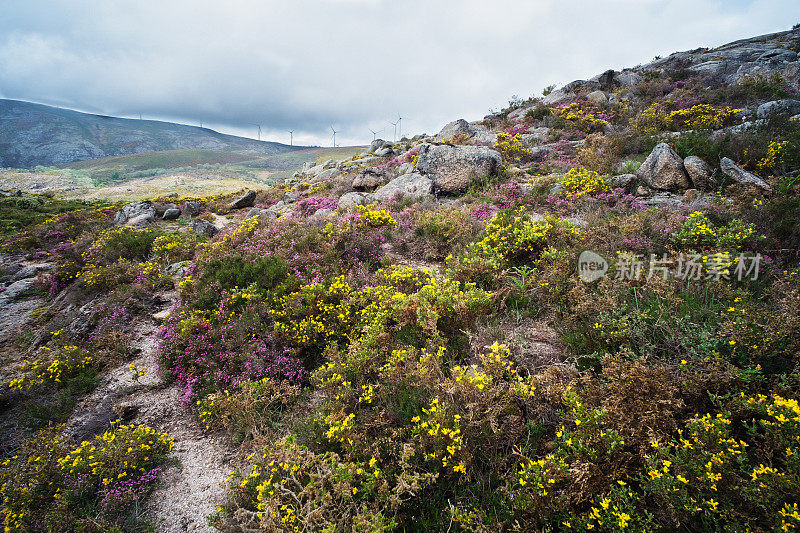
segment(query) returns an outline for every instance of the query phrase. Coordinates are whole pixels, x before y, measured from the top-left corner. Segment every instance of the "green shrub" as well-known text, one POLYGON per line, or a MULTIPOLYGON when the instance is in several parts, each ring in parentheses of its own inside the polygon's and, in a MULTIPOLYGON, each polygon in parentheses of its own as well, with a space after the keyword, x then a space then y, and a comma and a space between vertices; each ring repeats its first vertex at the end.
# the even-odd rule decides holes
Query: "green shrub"
POLYGON ((93 261, 97 263, 103 262, 110 263, 120 259, 135 260, 143 260, 148 259, 152 251, 153 243, 160 234, 156 231, 123 226, 104 230, 89 248, 88 254, 93 261))
POLYGON ((552 114, 552 110, 548 107, 543 105, 538 105, 528 111, 527 111, 525 115, 525 119, 530 120, 541 120, 548 116, 552 114))
POLYGON ((263 257, 253 260, 248 260, 240 256, 229 256, 210 260, 204 266, 198 283, 186 285, 194 288, 191 293, 183 292, 187 296, 191 294, 191 308, 209 310, 214 309, 221 299, 221 291, 232 291, 236 289, 245 289, 263 298, 273 291, 280 293, 293 285, 292 277, 288 273, 288 267, 284 260, 274 257, 263 257))
POLYGON ((156 259, 163 261, 167 265, 192 259, 199 244, 204 242, 204 238, 192 232, 187 231, 171 233, 159 236, 152 242, 152 252, 156 259))

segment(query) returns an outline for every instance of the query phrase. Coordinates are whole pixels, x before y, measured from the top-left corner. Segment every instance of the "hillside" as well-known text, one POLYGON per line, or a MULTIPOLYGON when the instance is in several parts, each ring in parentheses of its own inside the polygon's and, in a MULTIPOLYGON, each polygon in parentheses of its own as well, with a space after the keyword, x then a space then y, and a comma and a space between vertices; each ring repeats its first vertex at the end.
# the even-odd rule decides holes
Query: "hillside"
MULTIPOLYGON (((800 530, 800 27, 788 31, 676 54, 621 71, 609 71, 509 105, 477 122, 455 119, 435 135, 419 135, 346 153, 321 150, 296 171, 218 195, 201 186, 249 161, 226 160, 185 196, 169 190, 178 176, 152 177, 161 187, 144 202, 89 202, 21 191, 0 197, 0 384, 0 519, 9 531, 305 532, 396 531, 768 532, 800 530)), ((182 152, 102 161, 101 168, 190 163, 207 155, 182 152)))
POLYGON ((188 149, 248 151, 267 156, 296 149, 279 143, 259 141, 219 133, 210 129, 152 120, 136 120, 90 114, 38 104, 12 100, 0 100, 0 167, 29 168, 39 165, 50 166, 78 161, 147 152, 188 149))

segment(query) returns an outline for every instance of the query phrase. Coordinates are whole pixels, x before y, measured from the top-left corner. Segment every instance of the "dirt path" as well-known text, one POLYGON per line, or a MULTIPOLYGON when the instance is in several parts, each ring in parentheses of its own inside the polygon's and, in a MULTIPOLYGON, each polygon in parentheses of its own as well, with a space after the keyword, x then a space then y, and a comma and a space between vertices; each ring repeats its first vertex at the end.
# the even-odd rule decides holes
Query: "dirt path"
MULTIPOLYGON (((65 429, 79 440, 104 430, 110 421, 121 418, 127 423, 144 424, 171 435, 176 442, 171 455, 175 462, 165 468, 161 484, 148 498, 140 512, 141 517, 153 523, 156 532, 173 533, 189 531, 204 532, 217 531, 206 524, 206 518, 224 498, 224 490, 221 484, 227 472, 227 448, 221 438, 202 433, 181 402, 181 391, 176 385, 165 385, 156 373, 155 357, 157 346, 158 321, 150 316, 134 324, 135 336, 132 344, 142 351, 134 361, 137 368, 146 371, 146 375, 135 380, 128 362, 108 372, 96 390, 79 404, 65 429)), ((175 293, 166 294, 170 304, 158 313, 162 315, 175 299, 175 293)))

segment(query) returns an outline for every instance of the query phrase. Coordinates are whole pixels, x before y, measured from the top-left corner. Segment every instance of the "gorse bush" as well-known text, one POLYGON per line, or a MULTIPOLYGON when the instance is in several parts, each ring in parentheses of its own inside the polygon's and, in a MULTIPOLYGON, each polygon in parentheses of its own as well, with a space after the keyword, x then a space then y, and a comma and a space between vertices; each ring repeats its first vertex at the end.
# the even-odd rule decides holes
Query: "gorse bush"
POLYGON ((561 182, 565 189, 573 196, 581 196, 587 194, 595 195, 599 193, 610 192, 611 190, 602 177, 596 172, 590 170, 578 168, 572 168, 563 177, 561 182))
MULTIPOLYGON (((506 166, 490 179, 478 179, 460 196, 401 197, 339 210, 337 196, 351 190, 352 178, 369 162, 354 154, 334 179, 289 180, 257 194, 256 206, 274 205, 290 191, 298 196, 271 216, 245 218, 245 210, 230 209, 232 195, 199 199, 203 220, 227 212, 228 226, 212 239, 197 236, 181 222, 155 222, 145 230, 112 227, 113 208, 99 206, 55 213, 43 198, 2 201, 1 210, 36 212, 36 225, 23 228, 2 246, 14 260, 51 261, 56 268, 33 283, 39 292, 49 275, 53 305, 30 313, 30 329, 3 348, 19 365, 8 367, 7 401, 35 426, 68 419, 78 397, 94 388, 104 369, 130 365, 135 335, 176 287, 178 299, 163 322, 156 357, 161 375, 179 389, 182 404, 201 431, 226 439, 232 450, 225 497, 207 521, 222 531, 790 531, 800 526, 800 409, 797 404, 800 343, 799 193, 800 123, 779 112, 761 120, 756 107, 768 99, 795 97, 794 80, 754 77, 726 86, 673 55, 658 69, 638 69, 642 83, 614 88, 601 105, 587 100, 594 83, 571 84, 570 104, 548 107, 535 98, 510 102, 525 115, 510 119, 510 108, 486 117, 506 166), (658 142, 672 142, 679 156, 697 155, 715 169, 715 193, 642 192, 636 181, 608 178, 634 172, 658 142), (772 192, 738 183, 718 171, 722 156, 767 180, 772 192), (533 125, 549 128, 543 135, 522 136, 533 125)), ((147 428, 115 425, 104 434, 73 445, 53 427, 9 457, 2 470, 3 517, 9 530, 137 531, 137 505, 155 483, 171 443, 147 428)), ((394 145, 398 155, 378 165, 393 173, 402 163, 416 164, 422 137, 394 145)), ((451 140, 458 144, 482 144, 461 133, 451 140)), ((142 377, 136 360, 132 380, 142 377)), ((15 266, 2 273, 12 281, 15 266)))
POLYGON ((524 258, 530 258, 545 248, 549 241, 561 230, 566 236, 578 234, 578 229, 573 225, 555 218, 540 220, 532 219, 528 213, 521 209, 516 211, 512 210, 507 210, 499 212, 490 220, 485 229, 483 239, 470 246, 470 250, 485 257, 501 261, 512 261, 524 258))
POLYGON ((677 438, 667 443, 653 442, 654 453, 650 456, 647 474, 641 477, 644 490, 656 496, 662 514, 675 516, 680 522, 700 527, 778 530, 794 530, 800 523, 793 496, 797 494, 800 470, 797 459, 800 412, 796 401, 775 395, 770 399, 764 396, 746 398, 743 392, 742 397, 749 413, 755 415, 751 426, 747 427, 748 441, 737 439, 733 430, 735 426, 730 417, 723 414, 699 416, 690 421, 677 438))
POLYGON ((727 106, 721 107, 716 107, 710 104, 698 104, 688 108, 674 108, 678 104, 672 100, 662 102, 656 102, 642 112, 636 119, 636 127, 641 133, 652 134, 662 131, 669 130, 673 131, 718 129, 735 123, 741 110, 727 106))
POLYGON ((174 263, 191 260, 194 256, 196 250, 199 244, 203 242, 203 238, 194 233, 186 232, 177 232, 158 236, 152 243, 152 253, 156 259, 159 259, 168 265, 174 263))
POLYGON ((703 212, 695 211, 686 218, 681 229, 676 235, 676 243, 685 249, 690 248, 703 250, 712 249, 720 249, 739 250, 745 242, 755 236, 755 226, 736 219, 723 226, 715 226, 703 212))
POLYGON ((716 129, 730 124, 735 121, 736 116, 742 110, 728 107, 716 108, 708 104, 699 104, 687 109, 680 109, 670 112, 667 119, 672 127, 678 129, 716 129))
POLYGON ((9 384, 9 388, 23 390, 46 385, 57 386, 68 381, 82 372, 91 368, 94 359, 89 352, 74 345, 65 345, 53 354, 51 349, 45 346, 41 347, 39 351, 43 357, 32 362, 23 362, 17 369, 22 375, 18 378, 11 380, 9 384))
POLYGON ((13 456, 0 463, 0 494, 3 504, 0 514, 6 531, 120 531, 128 519, 127 514, 133 504, 147 494, 158 482, 166 456, 173 444, 172 439, 145 426, 117 425, 112 429, 74 448, 60 433, 61 427, 53 426, 43 430, 13 456))
POLYGON ((522 141, 519 133, 513 134, 501 132, 497 134, 497 141, 494 145, 494 149, 500 152, 505 160, 510 161, 522 160, 531 156, 532 152, 522 141))
POLYGON ((359 222, 364 225, 372 228, 376 228, 388 226, 390 227, 396 225, 396 223, 389 213, 385 210, 378 210, 368 206, 359 206, 358 205, 359 222))
POLYGON ((780 141, 773 141, 769 144, 766 155, 759 161, 757 165, 759 169, 767 169, 777 172, 786 171, 800 167, 800 146, 791 140, 782 140, 780 141))
POLYGON ((160 236, 157 232, 145 229, 144 230, 123 226, 103 231, 88 249, 87 257, 94 262, 111 262, 121 259, 147 259, 151 253, 154 241, 160 236))
POLYGON ((599 114, 590 106, 583 102, 576 102, 563 107, 559 112, 559 117, 564 120, 572 124, 577 129, 587 133, 602 131, 604 127, 608 125, 608 121, 603 118, 604 114, 599 114))

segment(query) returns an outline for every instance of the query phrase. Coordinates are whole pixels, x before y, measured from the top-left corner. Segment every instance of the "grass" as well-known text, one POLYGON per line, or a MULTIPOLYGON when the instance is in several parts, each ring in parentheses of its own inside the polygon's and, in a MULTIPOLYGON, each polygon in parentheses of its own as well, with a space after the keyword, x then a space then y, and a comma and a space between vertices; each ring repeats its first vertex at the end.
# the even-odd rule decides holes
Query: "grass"
POLYGON ((366 147, 315 148, 298 148, 291 152, 269 155, 247 151, 201 150, 174 150, 127 155, 76 162, 56 167, 38 167, 32 170, 11 169, 0 172, 0 189, 17 188, 28 191, 35 184, 62 198, 119 201, 136 201, 171 194, 186 196, 222 195, 258 185, 266 186, 285 179, 307 162, 321 163, 330 159, 345 159, 364 152, 366 147))
POLYGON ((87 207, 86 203, 81 200, 62 200, 39 195, 31 197, 14 197, 0 198, 0 236, 6 237, 12 235, 22 228, 39 223, 54 215, 73 211, 87 207))

